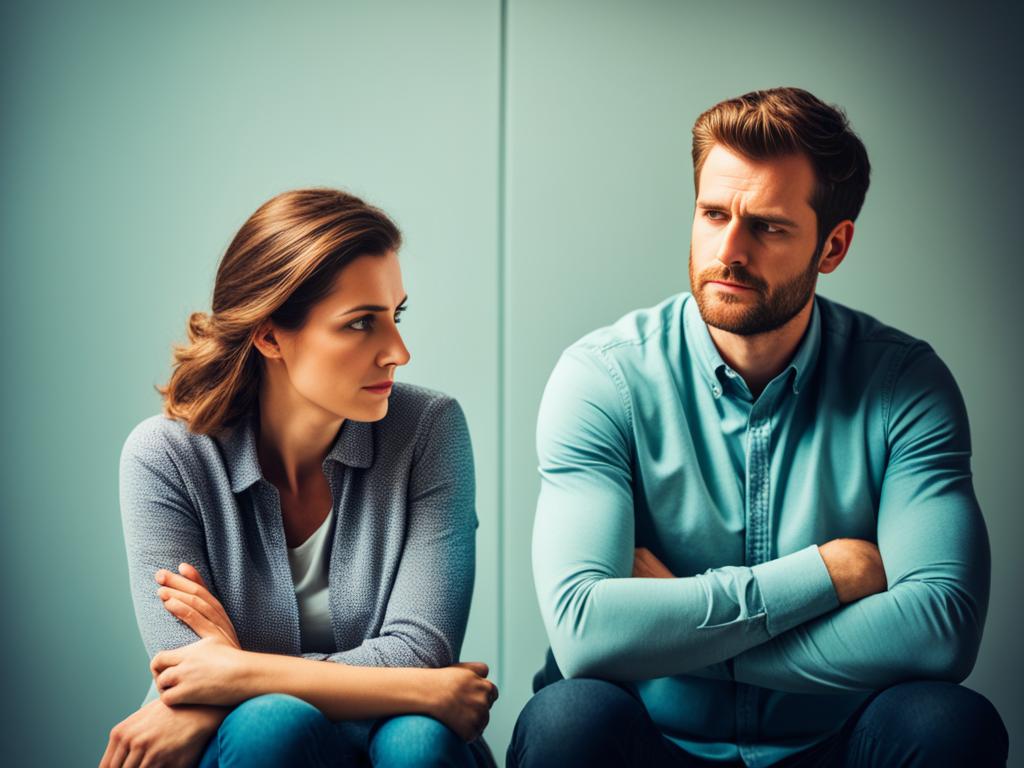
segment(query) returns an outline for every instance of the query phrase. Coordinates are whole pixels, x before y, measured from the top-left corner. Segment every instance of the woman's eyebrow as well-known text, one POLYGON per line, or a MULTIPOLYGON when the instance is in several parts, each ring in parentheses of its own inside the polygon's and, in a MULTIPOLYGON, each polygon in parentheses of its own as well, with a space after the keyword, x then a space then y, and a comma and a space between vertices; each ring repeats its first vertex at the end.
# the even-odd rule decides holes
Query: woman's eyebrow
MULTIPOLYGON (((388 306, 367 304, 351 308, 343 311, 337 314, 338 317, 359 312, 385 312, 390 310, 388 306)), ((405 296, 398 305, 399 309, 408 301, 408 296, 405 296)))

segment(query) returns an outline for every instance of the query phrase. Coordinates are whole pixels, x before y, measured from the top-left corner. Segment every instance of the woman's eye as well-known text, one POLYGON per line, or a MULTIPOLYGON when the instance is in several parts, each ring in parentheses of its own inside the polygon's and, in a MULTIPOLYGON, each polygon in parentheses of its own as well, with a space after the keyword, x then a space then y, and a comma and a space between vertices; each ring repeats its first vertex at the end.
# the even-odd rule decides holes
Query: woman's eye
POLYGON ((367 331, 372 329, 373 322, 373 318, 370 314, 366 316, 361 317, 348 324, 348 328, 359 331, 367 331))

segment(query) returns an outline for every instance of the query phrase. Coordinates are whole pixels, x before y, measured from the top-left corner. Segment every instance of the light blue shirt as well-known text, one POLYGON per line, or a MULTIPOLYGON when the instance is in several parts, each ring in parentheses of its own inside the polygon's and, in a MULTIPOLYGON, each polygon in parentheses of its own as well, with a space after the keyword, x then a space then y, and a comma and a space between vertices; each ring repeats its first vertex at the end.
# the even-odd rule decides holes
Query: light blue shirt
POLYGON ((968 424, 962 398, 951 374, 929 345, 819 296, 807 331, 789 365, 754 399, 743 379, 722 360, 690 294, 681 294, 586 336, 563 353, 545 389, 538 422, 537 445, 542 480, 534 531, 533 566, 540 607, 555 657, 564 674, 634 682, 661 732, 688 751, 705 758, 769 765, 820 740, 840 727, 872 691, 911 679, 963 680, 974 665, 987 608, 990 564, 986 530, 972 489, 968 424), (817 546, 839 536, 876 541, 885 565, 889 590, 841 607, 817 546), (635 547, 648 547, 678 578, 630 578, 635 547))

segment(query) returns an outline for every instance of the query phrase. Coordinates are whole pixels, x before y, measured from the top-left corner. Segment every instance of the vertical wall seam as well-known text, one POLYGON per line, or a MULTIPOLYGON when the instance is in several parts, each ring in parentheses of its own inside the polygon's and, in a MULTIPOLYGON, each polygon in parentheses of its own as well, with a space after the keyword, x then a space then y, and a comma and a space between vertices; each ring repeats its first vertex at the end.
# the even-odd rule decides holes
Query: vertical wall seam
POLYGON ((505 520, 507 477, 507 394, 506 377, 508 369, 507 359, 510 354, 509 340, 507 336, 509 324, 506 319, 509 303, 507 299, 508 281, 507 277, 506 224, 507 84, 507 40, 508 0, 499 0, 499 46, 497 191, 497 259, 498 357, 497 361, 498 405, 498 462, 497 483, 498 487, 497 512, 498 545, 497 550, 497 633, 498 673, 496 683, 500 688, 504 684, 506 661, 505 644, 506 608, 505 581, 505 520))

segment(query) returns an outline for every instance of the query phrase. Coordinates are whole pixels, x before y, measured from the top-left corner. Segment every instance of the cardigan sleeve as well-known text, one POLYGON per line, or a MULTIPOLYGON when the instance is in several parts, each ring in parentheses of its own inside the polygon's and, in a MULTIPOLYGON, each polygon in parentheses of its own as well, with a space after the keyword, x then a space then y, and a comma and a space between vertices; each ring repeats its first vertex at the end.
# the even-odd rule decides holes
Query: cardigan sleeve
POLYGON ((154 574, 160 567, 174 571, 179 563, 187 562, 195 566, 209 586, 213 584, 206 550, 204 534, 194 505, 189 497, 181 471, 162 427, 162 417, 153 417, 139 424, 126 439, 120 459, 119 480, 120 505, 127 556, 131 593, 137 621, 146 651, 150 658, 160 651, 179 647, 196 641, 198 637, 190 628, 167 611, 158 596, 154 574))

